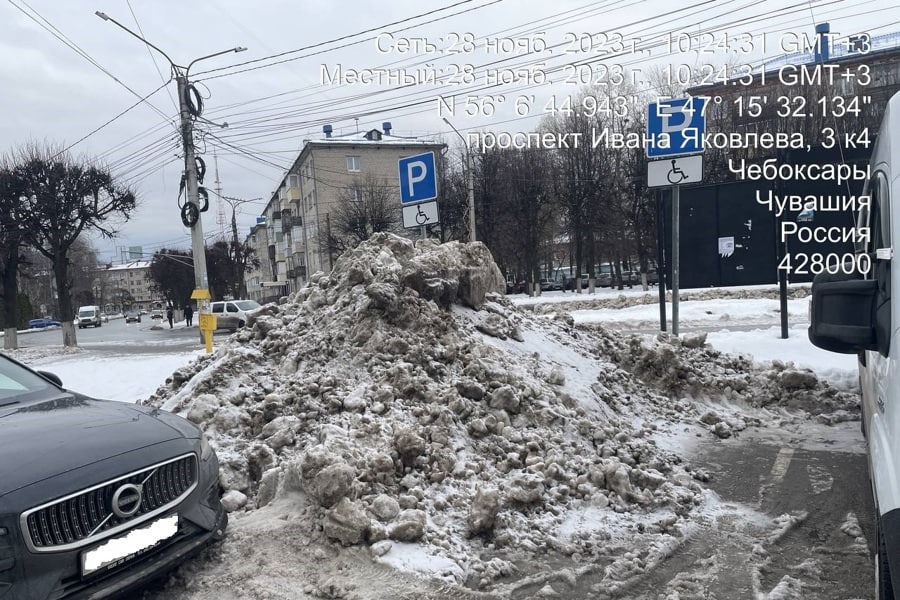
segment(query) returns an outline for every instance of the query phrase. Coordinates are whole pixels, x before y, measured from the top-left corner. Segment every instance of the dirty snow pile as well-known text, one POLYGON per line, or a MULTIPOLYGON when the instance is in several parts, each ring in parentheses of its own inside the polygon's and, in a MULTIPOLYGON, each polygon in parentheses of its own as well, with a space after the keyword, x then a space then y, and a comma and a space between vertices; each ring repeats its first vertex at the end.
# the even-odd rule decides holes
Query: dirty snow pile
POLYGON ((546 333, 571 339, 563 324, 520 315, 500 293, 505 280, 483 244, 413 242, 390 234, 379 234, 339 259, 330 275, 314 274, 309 285, 281 302, 265 306, 215 353, 180 370, 149 402, 184 415, 207 431, 220 458, 225 505, 231 512, 281 504, 309 523, 309 529, 340 545, 371 545, 371 554, 388 559, 396 543, 417 542, 427 554, 446 559, 437 575, 449 582, 481 589, 520 568, 513 562, 546 553, 586 559, 607 553, 618 560, 614 575, 621 580, 644 568, 649 551, 635 552, 637 536, 646 533, 673 540, 682 533, 685 518, 702 500, 702 490, 677 457, 659 450, 650 438, 654 428, 632 413, 620 416, 606 402, 642 394, 642 386, 613 363, 602 361, 603 382, 581 388, 585 397, 572 397, 564 371, 532 351, 526 355, 505 351, 496 342, 521 345, 524 337, 546 333), (572 526, 587 515, 612 527, 572 526), (610 529, 621 528, 626 542, 610 541, 610 529))
POLYGON ((722 400, 726 403, 755 408, 789 409, 816 415, 818 420, 827 424, 859 418, 859 394, 839 389, 821 379, 810 369, 798 368, 791 362, 775 360, 756 364, 746 356, 721 352, 706 344, 706 333, 681 338, 661 334, 651 341, 642 336, 627 336, 623 350, 621 340, 617 346, 613 338, 604 338, 608 347, 607 353, 622 367, 628 370, 636 377, 670 397, 722 400))

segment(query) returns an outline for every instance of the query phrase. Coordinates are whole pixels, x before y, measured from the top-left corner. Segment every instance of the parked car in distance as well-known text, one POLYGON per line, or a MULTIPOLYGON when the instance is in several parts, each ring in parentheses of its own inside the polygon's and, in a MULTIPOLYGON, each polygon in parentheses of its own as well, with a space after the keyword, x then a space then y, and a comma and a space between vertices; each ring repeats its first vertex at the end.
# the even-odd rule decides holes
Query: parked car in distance
POLYGON ((164 319, 164 312, 159 309, 155 309, 150 312, 150 318, 153 319, 157 319, 161 320, 164 319))
POLYGON ((563 289, 562 282, 554 279, 540 279, 540 289, 543 291, 560 291, 563 289))
POLYGON ((212 302, 211 307, 211 311, 217 318, 217 329, 229 329, 233 332, 245 325, 249 314, 262 306, 253 300, 228 300, 212 302))
MULTIPOLYGON (((567 278, 565 285, 565 289, 575 291, 577 288, 576 282, 578 281, 578 278, 567 278)), ((581 290, 587 290, 589 285, 589 274, 582 274, 580 278, 581 282, 581 290)))
POLYGON ((37 328, 42 328, 61 325, 60 321, 47 317, 32 319, 28 321, 28 327, 32 329, 37 328))
POLYGON ((199 428, 192 423, 167 411, 122 402, 94 399, 65 389, 56 375, 34 371, 0 353, 0 412, 4 452, 9 456, 27 457, 27 469, 20 460, 0 460, 0 583, 4 598, 19 600, 131 597, 135 589, 184 563, 185 558, 224 536, 228 518, 220 502, 218 458, 199 428))
POLYGON ((129 311, 125 313, 125 323, 135 322, 140 323, 141 321, 141 313, 137 311, 129 311))
POLYGON ((77 316, 77 324, 79 328, 84 328, 88 326, 98 327, 102 326, 102 318, 99 306, 84 306, 79 309, 77 316))

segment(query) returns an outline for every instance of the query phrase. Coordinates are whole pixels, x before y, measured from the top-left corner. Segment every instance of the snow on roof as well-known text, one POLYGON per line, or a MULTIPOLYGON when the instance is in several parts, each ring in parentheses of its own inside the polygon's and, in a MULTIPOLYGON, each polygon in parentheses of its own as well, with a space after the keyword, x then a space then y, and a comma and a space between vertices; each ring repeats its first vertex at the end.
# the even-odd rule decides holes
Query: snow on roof
POLYGON ((413 137, 402 137, 383 133, 377 129, 367 131, 353 132, 353 133, 316 139, 307 141, 308 144, 322 145, 335 143, 340 144, 347 144, 351 143, 356 144, 383 144, 406 145, 441 145, 441 142, 433 140, 413 137))
POLYGON ((127 270, 149 268, 151 261, 147 260, 136 260, 117 265, 113 265, 108 267, 107 271, 118 270, 127 270))

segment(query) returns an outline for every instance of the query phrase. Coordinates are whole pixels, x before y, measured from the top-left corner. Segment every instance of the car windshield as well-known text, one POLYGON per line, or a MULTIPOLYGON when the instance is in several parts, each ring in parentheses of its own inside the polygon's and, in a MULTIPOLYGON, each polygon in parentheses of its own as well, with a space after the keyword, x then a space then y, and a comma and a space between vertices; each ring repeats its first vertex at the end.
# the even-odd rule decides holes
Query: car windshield
POLYGON ((252 300, 241 300, 243 301, 238 301, 234 303, 239 309, 246 311, 252 310, 260 307, 261 305, 256 302, 252 300))
POLYGON ((94 315, 94 310, 90 309, 83 309, 79 311, 79 316, 90 317, 94 315))
POLYGON ((16 402, 20 396, 33 392, 45 390, 51 387, 49 383, 38 375, 10 360, 4 356, 0 354, 0 406, 16 402))

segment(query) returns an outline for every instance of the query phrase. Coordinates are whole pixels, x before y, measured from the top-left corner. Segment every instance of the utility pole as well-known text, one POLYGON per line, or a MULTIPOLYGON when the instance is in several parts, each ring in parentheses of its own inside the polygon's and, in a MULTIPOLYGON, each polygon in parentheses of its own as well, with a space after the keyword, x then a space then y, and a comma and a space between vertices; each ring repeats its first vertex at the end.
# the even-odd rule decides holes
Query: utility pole
POLYGON ((467 203, 469 239, 470 243, 476 241, 475 218, 474 195, 474 177, 471 153, 470 149, 464 138, 460 133, 450 122, 445 116, 443 120, 457 135, 461 140, 465 149, 466 157, 467 185, 467 203))
MULTIPOLYGON (((101 11, 96 11, 96 15, 106 21, 110 21, 161 54, 170 64, 173 76, 176 80, 180 112, 180 128, 185 160, 184 176, 187 202, 192 207, 182 211, 182 220, 191 230, 195 285, 191 298, 197 300, 201 315, 198 321, 201 325, 201 339, 206 341, 207 350, 211 352, 211 330, 209 336, 204 336, 203 321, 202 314, 209 311, 210 296, 202 224, 197 165, 193 140, 193 119, 192 110, 189 104, 190 97, 189 70, 196 63, 206 59, 232 52, 240 52, 247 49, 242 47, 236 47, 198 58, 192 61, 185 67, 175 64, 165 52, 101 11)), ((194 107, 194 111, 199 115, 199 107, 194 107)))

